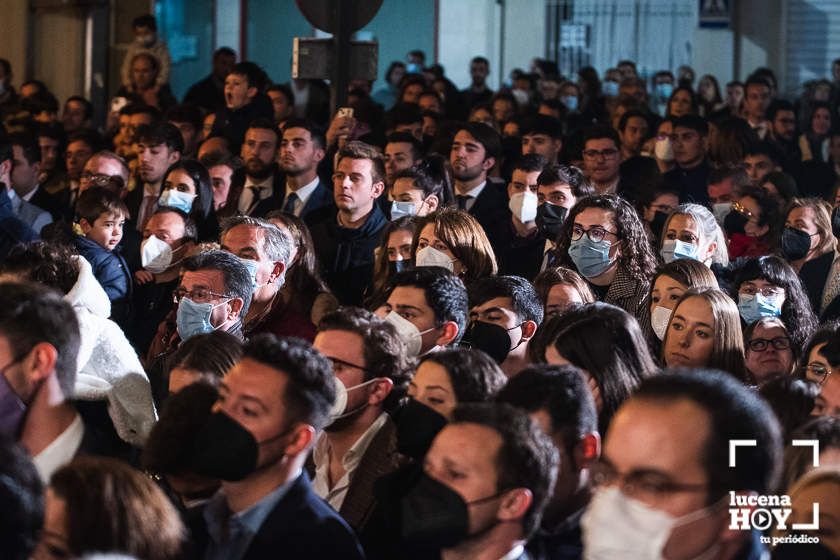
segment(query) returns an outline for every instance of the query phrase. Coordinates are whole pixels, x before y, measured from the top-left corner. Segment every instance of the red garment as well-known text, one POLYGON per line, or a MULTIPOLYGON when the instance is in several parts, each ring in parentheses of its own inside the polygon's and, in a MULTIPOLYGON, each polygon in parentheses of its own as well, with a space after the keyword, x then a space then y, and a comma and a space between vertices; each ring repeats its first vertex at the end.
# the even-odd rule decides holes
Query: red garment
POLYGON ((246 325, 246 336, 249 338, 258 333, 270 333, 280 337, 297 337, 313 343, 317 331, 316 326, 312 323, 309 315, 302 314, 294 310, 293 306, 285 304, 278 296, 276 304, 266 316, 255 325, 246 325))
POLYGON ((730 236, 728 248, 730 261, 740 257, 758 257, 770 255, 772 254, 771 248, 763 238, 757 238, 748 236, 744 234, 736 233, 730 236))

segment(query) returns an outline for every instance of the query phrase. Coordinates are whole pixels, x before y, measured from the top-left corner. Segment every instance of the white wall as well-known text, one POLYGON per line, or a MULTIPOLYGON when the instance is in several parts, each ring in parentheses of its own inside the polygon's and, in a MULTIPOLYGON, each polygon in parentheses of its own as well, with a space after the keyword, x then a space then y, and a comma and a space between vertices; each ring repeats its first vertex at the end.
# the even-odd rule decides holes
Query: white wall
POLYGON ((499 59, 499 8, 495 1, 487 0, 439 0, 438 42, 439 63, 443 65, 449 78, 460 88, 466 88, 470 84, 469 62, 472 57, 479 55, 486 57, 490 62, 491 73, 487 83, 495 90, 500 80, 498 63, 499 59))
POLYGON ((505 10, 506 18, 506 30, 504 40, 504 76, 495 77, 504 80, 513 68, 520 68, 528 72, 533 58, 545 56, 545 38, 546 34, 545 15, 545 0, 506 0, 505 10))

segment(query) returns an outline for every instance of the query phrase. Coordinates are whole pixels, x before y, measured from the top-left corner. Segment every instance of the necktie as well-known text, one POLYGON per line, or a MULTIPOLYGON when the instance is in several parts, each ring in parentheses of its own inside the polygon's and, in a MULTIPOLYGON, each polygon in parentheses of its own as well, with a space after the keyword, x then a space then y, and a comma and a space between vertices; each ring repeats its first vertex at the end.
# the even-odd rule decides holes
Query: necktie
POLYGON ((295 210, 296 204, 299 198, 295 193, 290 193, 284 205, 283 210, 286 213, 291 214, 295 214, 295 210))
POLYGON ((249 207, 245 213, 249 216, 253 212, 257 205, 260 201, 260 192, 262 187, 254 185, 248 187, 252 194, 252 200, 249 207))
POLYGON ((456 195, 456 198, 458 209, 462 211, 468 211, 468 202, 472 197, 468 195, 456 195))

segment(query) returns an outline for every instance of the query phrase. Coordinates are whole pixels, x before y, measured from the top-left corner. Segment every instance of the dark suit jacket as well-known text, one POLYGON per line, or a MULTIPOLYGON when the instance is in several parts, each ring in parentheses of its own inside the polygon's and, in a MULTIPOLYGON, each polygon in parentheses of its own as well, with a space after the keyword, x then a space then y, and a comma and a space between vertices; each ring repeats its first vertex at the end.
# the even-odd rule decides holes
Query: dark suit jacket
MULTIPOLYGON (((268 515, 244 554, 243 560, 257 560, 281 558, 297 558, 310 560, 363 559, 364 555, 352 530, 329 505, 313 493, 308 477, 304 472, 293 484, 288 492, 268 515)), ((192 532, 194 548, 199 558, 203 558, 209 539, 201 508, 189 513, 188 523, 192 532)))
POLYGON ((510 233, 509 229, 510 215, 508 205, 509 201, 504 183, 497 179, 488 177, 485 187, 476 199, 468 212, 477 220, 484 230, 496 255, 502 254, 510 239, 510 233))
MULTIPOLYGON (((276 165, 273 180, 273 191, 272 196, 259 202, 251 213, 252 216, 263 217, 273 210, 283 209, 285 202, 286 176, 276 165)), ((326 181, 322 175, 319 179, 319 184, 310 196, 302 210, 300 217, 305 220, 312 213, 325 207, 334 205, 334 200, 329 181, 326 181)), ((243 190, 246 179, 244 169, 240 169, 233 175, 227 202, 221 211, 217 211, 217 215, 230 216, 238 213, 238 202, 243 190)))

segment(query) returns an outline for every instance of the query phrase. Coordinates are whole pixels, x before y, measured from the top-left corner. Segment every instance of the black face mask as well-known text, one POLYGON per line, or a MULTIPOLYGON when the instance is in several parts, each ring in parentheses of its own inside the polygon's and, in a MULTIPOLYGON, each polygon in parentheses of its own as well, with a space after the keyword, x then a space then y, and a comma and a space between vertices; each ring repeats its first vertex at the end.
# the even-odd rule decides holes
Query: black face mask
POLYGON ((839 206, 833 210, 831 215, 832 221, 832 232, 836 238, 840 238, 840 206, 839 206))
POLYGON ((653 218, 650 223, 650 227, 654 240, 656 246, 659 246, 659 242, 661 238, 662 231, 668 218, 669 214, 661 211, 656 211, 653 218))
POLYGON ((495 324, 477 320, 471 322, 467 328, 460 344, 465 347, 481 350, 485 352, 499 364, 505 361, 510 351, 518 347, 521 342, 512 348, 510 338, 508 334, 508 330, 512 330, 520 325, 511 329, 506 329, 495 324))
POLYGON ((410 398, 400 411, 396 419, 397 435, 397 448, 400 453, 420 462, 430 447, 435 437, 447 423, 446 418, 431 408, 414 399, 410 398))
POLYGON ((780 246, 782 256, 788 261, 796 261, 805 258, 810 250, 811 242, 811 236, 807 233, 794 228, 785 227, 782 234, 780 246))
POLYGON ((553 241, 557 238, 568 213, 568 209, 562 206, 545 202, 538 206, 536 219, 535 220, 540 232, 544 238, 553 241))
POLYGON ((287 431, 259 443, 246 428, 229 416, 221 412, 211 414, 203 429, 199 431, 193 442, 193 471, 201 475, 227 481, 240 481, 258 469, 259 445, 274 441, 286 435, 287 431))
POLYGON ((388 263, 388 267, 389 277, 406 270, 410 270, 412 267, 412 262, 409 258, 408 260, 390 261, 388 263))
POLYGON ((501 493, 467 503, 457 492, 424 473, 403 498, 401 503, 400 512, 401 536, 413 546, 437 550, 453 547, 469 536, 469 515, 468 506, 482 503, 499 497, 501 493))
POLYGON ((745 226, 748 222, 748 218, 739 212, 733 210, 727 214, 724 220, 724 229, 727 235, 730 236, 734 234, 745 234, 745 226))

